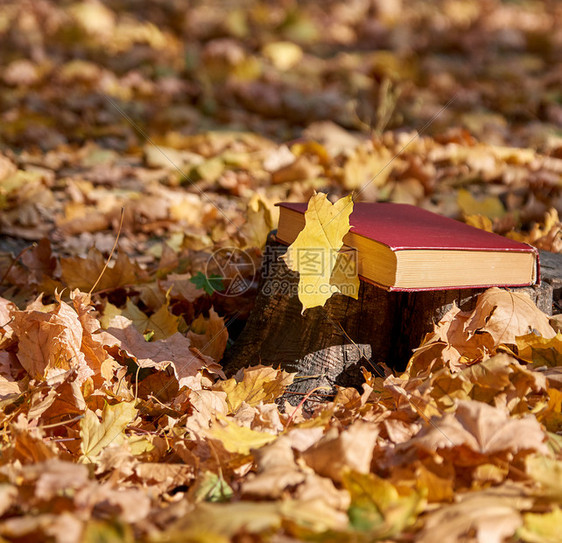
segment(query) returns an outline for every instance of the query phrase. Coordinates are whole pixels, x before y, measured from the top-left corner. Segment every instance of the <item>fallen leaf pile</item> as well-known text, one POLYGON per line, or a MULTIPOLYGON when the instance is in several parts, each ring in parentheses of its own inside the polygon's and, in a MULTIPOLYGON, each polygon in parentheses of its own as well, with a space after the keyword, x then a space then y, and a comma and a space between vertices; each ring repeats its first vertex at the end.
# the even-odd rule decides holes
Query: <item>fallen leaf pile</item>
MULTIPOLYGON (((278 221, 277 201, 312 201, 311 212, 322 222, 349 199, 411 203, 553 252, 562 252, 562 97, 561 93, 562 9, 559 1, 434 0, 186 2, 37 0, 0 2, 0 540, 17 542, 180 541, 217 543, 319 541, 359 543, 380 540, 452 543, 457 541, 550 543, 558 540, 562 511, 562 340, 560 320, 541 313, 525 295, 492 288, 480 296, 472 312, 453 307, 426 337, 401 375, 368 367, 358 388, 343 388, 313 409, 293 406, 285 393, 296 376, 252 360, 234 377, 226 377, 220 362, 245 325, 255 300, 265 242, 278 221)), ((343 225, 337 224, 321 245, 333 261, 343 225)), ((332 267, 317 269, 317 281, 338 290, 332 267)))
MULTIPOLYGON (((362 389, 341 388, 334 399, 307 413, 279 400, 295 376, 270 367, 252 365, 228 380, 217 363, 225 346, 208 351, 203 334, 170 330, 149 341, 132 318, 117 313, 102 326, 89 294, 74 290, 66 302, 58 294, 49 306, 36 299, 22 310, 3 297, 0 301, 0 386, 4 439, 0 466, 2 516, 0 534, 7 540, 46 538, 65 542, 114 537, 124 540, 236 540, 244 534, 263 541, 275 533, 299 540, 371 541, 409 534, 425 542, 440 529, 446 542, 471 533, 495 542, 518 533, 527 541, 543 541, 562 494, 562 442, 557 433, 562 422, 562 336, 525 295, 492 288, 481 295, 472 313, 452 309, 426 338, 402 375, 384 377, 365 371, 362 389)), ((215 330, 225 325, 212 309, 206 326, 215 330)))

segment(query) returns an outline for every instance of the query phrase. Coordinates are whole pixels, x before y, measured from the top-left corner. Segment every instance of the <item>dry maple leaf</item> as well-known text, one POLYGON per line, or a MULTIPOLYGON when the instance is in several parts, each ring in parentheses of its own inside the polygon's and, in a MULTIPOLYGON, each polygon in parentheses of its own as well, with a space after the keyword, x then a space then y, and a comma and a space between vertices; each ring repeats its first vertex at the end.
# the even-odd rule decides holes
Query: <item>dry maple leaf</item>
POLYGON ((193 346, 197 348, 203 354, 212 358, 218 362, 221 360, 227 345, 228 339, 228 331, 224 322, 224 318, 219 316, 212 306, 209 312, 208 320, 201 315, 192 322, 187 336, 193 346))
POLYGON ((342 475, 345 469, 352 469, 360 473, 367 473, 370 468, 375 443, 379 433, 377 425, 360 421, 356 421, 341 433, 335 428, 330 429, 321 440, 302 453, 305 462, 320 475, 328 477, 338 482, 342 480, 342 475))
POLYGON ((180 386, 188 385, 190 377, 196 376, 201 369, 206 369, 219 375, 223 375, 221 367, 212 359, 191 348, 190 340, 179 333, 174 334, 168 338, 148 343, 130 320, 122 316, 116 316, 111 322, 106 332, 102 333, 104 340, 108 346, 116 345, 130 357, 134 359, 140 368, 155 368, 161 370, 171 366, 180 386))
POLYGON ((102 365, 107 358, 107 354, 103 346, 103 340, 97 333, 102 328, 99 322, 92 314, 93 308, 91 304, 90 296, 75 289, 71 296, 72 301, 83 331, 82 336, 81 349, 88 365, 95 373, 96 377, 99 373, 103 378, 102 365))
POLYGON ((152 339, 157 340, 164 339, 169 337, 178 331, 178 325, 180 318, 169 312, 168 303, 165 303, 149 317, 142 311, 128 298, 125 310, 117 310, 116 314, 120 314, 131 320, 139 332, 143 334, 149 331, 153 333, 152 339))
POLYGON ((232 418, 222 417, 217 419, 210 429, 205 432, 207 437, 221 442, 225 449, 232 453, 249 454, 251 449, 257 449, 275 440, 277 435, 267 432, 259 432, 243 426, 238 425, 232 418))
POLYGON ((254 452, 258 473, 254 477, 246 479, 242 486, 243 495, 265 498, 280 498, 287 487, 292 487, 304 482, 306 475, 296 464, 290 438, 282 436, 271 443, 254 452))
POLYGON ((189 393, 189 401, 193 411, 186 421, 186 428, 196 433, 200 432, 203 429, 208 429, 216 417, 226 416, 228 412, 228 407, 226 401, 226 395, 224 392, 205 390, 191 390, 189 393))
POLYGON ((508 291, 494 287, 487 290, 477 298, 475 310, 463 313, 455 304, 434 327, 433 331, 427 335, 421 347, 416 350, 405 373, 410 377, 422 376, 428 372, 438 358, 452 369, 459 369, 469 363, 494 353, 501 344, 517 344, 517 337, 526 335, 532 332, 546 338, 553 338, 557 333, 550 324, 548 316, 538 309, 529 296, 523 293, 508 291))
POLYGON ((540 425, 534 416, 530 415, 518 419, 510 417, 505 410, 472 400, 460 400, 455 414, 447 414, 441 418, 432 418, 429 424, 407 444, 429 452, 435 451, 452 450, 455 461, 473 463, 479 463, 482 455, 487 456, 507 452, 515 454, 524 451, 536 451, 546 453, 548 448, 545 442, 545 435, 540 425))
POLYGON ((488 333, 496 346, 502 343, 516 344, 516 336, 521 336, 533 331, 546 338, 554 337, 556 333, 550 325, 548 316, 538 309, 527 294, 508 291, 495 287, 489 289, 479 296, 476 307, 467 321, 465 329, 469 335, 488 333))
MULTIPOLYGON (((76 257, 62 258, 60 262, 62 271, 61 276, 64 283, 72 288, 77 288, 87 292, 95 285, 106 264, 106 260, 102 253, 94 247, 88 253, 87 258, 76 257)), ((96 288, 99 291, 142 282, 146 277, 146 272, 140 269, 137 264, 131 261, 125 253, 119 253, 117 259, 106 268, 96 288)))
POLYGON ((137 410, 134 406, 134 402, 121 402, 114 405, 106 404, 103 410, 101 423, 93 411, 87 409, 80 423, 81 451, 84 460, 90 462, 106 447, 117 440, 122 439, 122 434, 127 425, 133 421, 137 415, 137 410))
POLYGON ((13 335, 13 329, 11 325, 13 311, 17 310, 16 304, 6 299, 0 297, 0 349, 6 349, 15 342, 13 335))
POLYGON ((525 488, 512 483, 501 487, 463 494, 457 496, 458 503, 444 506, 429 514, 426 518, 423 529, 416 540, 421 543, 433 543, 437 540, 441 543, 456 543, 462 540, 472 532, 476 532, 476 542, 481 543, 503 543, 506 539, 513 535, 522 522, 520 510, 531 507, 533 502, 527 495, 525 488))
POLYGON ((43 380, 71 369, 76 369, 81 383, 94 374, 94 370, 88 366, 85 354, 81 351, 84 332, 82 325, 75 310, 58 297, 54 309, 43 308, 39 299, 25 310, 12 310, 13 321, 11 325, 18 340, 18 360, 28 373, 35 379, 43 380))
POLYGON ((343 475, 343 486, 349 492, 351 499, 351 504, 348 512, 350 523, 355 529, 367 531, 372 540, 393 537, 415 522, 417 515, 424 509, 425 501, 419 493, 405 486, 399 488, 389 481, 381 478, 372 473, 359 473, 352 470, 346 470, 343 475))
POLYGON ((150 511, 151 505, 151 500, 144 488, 116 488, 112 482, 109 481, 105 483, 85 487, 78 491, 74 499, 78 510, 90 512, 105 506, 116 513, 126 523, 136 523, 145 520, 150 511))
POLYGON ((295 374, 291 374, 284 371, 267 366, 254 366, 249 368, 245 368, 239 371, 236 376, 225 381, 220 381, 213 387, 226 393, 226 401, 229 407, 230 413, 235 413, 239 408, 243 402, 250 406, 256 406, 263 402, 271 402, 283 394, 286 388, 293 382, 295 374))

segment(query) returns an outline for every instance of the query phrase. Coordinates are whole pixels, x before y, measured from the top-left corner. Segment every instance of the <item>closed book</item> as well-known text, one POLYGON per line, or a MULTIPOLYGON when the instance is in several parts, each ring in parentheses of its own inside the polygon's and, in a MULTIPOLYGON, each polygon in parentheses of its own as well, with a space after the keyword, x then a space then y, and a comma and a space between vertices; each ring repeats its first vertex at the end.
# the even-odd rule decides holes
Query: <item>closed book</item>
MULTIPOLYGON (((351 228, 344 238, 344 245, 356 250, 358 274, 361 278, 389 290, 408 291, 471 288, 498 286, 527 286, 539 282, 539 259, 537 249, 529 245, 506 238, 408 204, 355 202, 350 219, 351 228)), ((294 241, 305 225, 306 203, 279 203, 280 213, 277 239, 288 245, 294 241)))

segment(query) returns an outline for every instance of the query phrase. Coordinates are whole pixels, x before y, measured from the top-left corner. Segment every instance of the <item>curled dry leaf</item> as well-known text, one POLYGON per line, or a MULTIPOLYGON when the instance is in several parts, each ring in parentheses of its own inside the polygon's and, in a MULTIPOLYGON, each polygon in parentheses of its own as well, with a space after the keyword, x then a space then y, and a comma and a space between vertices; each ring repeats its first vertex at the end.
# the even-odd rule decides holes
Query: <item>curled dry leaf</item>
POLYGON ((518 336, 523 336, 532 333, 547 338, 556 337, 556 332, 549 322, 548 316, 538 309, 527 294, 495 288, 487 290, 478 297, 475 310, 467 312, 461 311, 455 304, 435 326, 433 332, 427 335, 422 346, 417 349, 407 368, 407 373, 410 377, 426 375, 438 359, 453 369, 459 369, 469 363, 493 354, 501 344, 516 345, 518 336))
POLYGON ((224 323, 224 318, 220 317, 212 307, 209 312, 208 320, 201 315, 192 322, 190 331, 188 332, 187 336, 193 346, 197 348, 203 354, 212 358, 217 362, 221 360, 227 345, 228 339, 228 331, 224 323))
POLYGON ((25 310, 13 310, 11 314, 13 319, 12 326, 15 335, 18 339, 18 360, 28 373, 35 379, 44 380, 72 369, 77 369, 81 383, 94 374, 94 370, 88 365, 86 357, 82 350, 82 345, 84 330, 77 314, 73 308, 58 298, 53 309, 42 307, 38 300, 34 305, 25 310))
POLYGON ((511 418, 505 410, 472 400, 460 400, 455 414, 447 414, 440 419, 432 418, 430 423, 407 444, 428 452, 438 451, 442 454, 448 450, 456 463, 469 465, 481 462, 481 457, 509 452, 513 454, 535 451, 544 453, 548 451, 543 430, 535 417, 529 415, 519 419, 511 418))
POLYGON ((117 259, 115 259, 101 276, 106 263, 106 259, 98 249, 91 248, 86 258, 77 257, 61 258, 62 281, 71 288, 76 288, 87 292, 94 286, 100 276, 101 278, 95 290, 99 291, 142 282, 146 275, 125 253, 119 253, 117 259))
POLYGON ((530 332, 534 332, 546 338, 551 338, 557 334, 550 325, 547 315, 540 311, 526 294, 495 288, 491 288, 486 291, 478 298, 477 305, 466 324, 466 330, 469 335, 486 333, 490 335, 495 346, 502 343, 515 344, 517 336, 525 335, 530 332))
POLYGON ((417 540, 422 543, 431 543, 438 541, 445 543, 456 543, 472 532, 476 532, 476 540, 480 543, 502 543, 516 532, 522 523, 520 510, 531 507, 532 503, 524 488, 513 484, 502 487, 464 494, 458 496, 458 503, 443 507, 428 515, 423 529, 417 540))
POLYGON ((319 475, 329 477, 335 481, 341 482, 344 469, 352 469, 360 473, 365 473, 369 472, 374 446, 379 432, 377 425, 360 421, 356 421, 348 428, 340 433, 336 428, 330 429, 322 439, 301 454, 306 462, 319 475), (357 447, 356 443, 361 443, 361 447, 357 447))
POLYGON ((190 340, 179 333, 176 333, 168 338, 148 343, 130 320, 122 316, 117 316, 111 321, 107 331, 103 333, 104 340, 109 347, 115 345, 128 356, 136 361, 140 368, 155 368, 162 371, 170 365, 180 386, 188 386, 191 378, 197 375, 200 370, 204 369, 222 375, 222 369, 214 360, 192 348, 190 340))
POLYGON ((286 488, 298 485, 305 480, 306 475, 296 464, 290 440, 287 436, 282 436, 273 442, 254 452, 258 474, 248 479, 243 483, 242 490, 243 494, 263 498, 271 498, 276 499, 282 496, 286 488))

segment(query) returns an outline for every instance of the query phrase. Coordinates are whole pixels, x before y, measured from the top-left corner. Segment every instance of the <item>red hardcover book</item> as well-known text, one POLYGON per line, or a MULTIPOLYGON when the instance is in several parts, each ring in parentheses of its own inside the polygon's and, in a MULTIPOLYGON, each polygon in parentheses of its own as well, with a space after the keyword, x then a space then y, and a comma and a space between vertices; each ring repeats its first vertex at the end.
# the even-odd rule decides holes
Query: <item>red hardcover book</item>
MULTIPOLYGON (((354 204, 354 209, 350 217, 351 230, 344 238, 344 244, 357 251, 358 274, 364 279, 390 290, 402 290, 407 291, 505 286, 529 286, 539 281, 539 264, 538 251, 532 246, 472 227, 466 224, 411 205, 404 204, 359 202, 354 204)), ((291 244, 304 227, 307 203, 280 203, 280 215, 277 237, 282 243, 291 244)))

